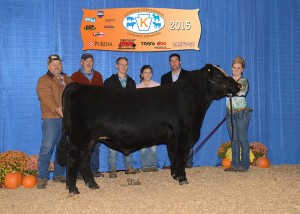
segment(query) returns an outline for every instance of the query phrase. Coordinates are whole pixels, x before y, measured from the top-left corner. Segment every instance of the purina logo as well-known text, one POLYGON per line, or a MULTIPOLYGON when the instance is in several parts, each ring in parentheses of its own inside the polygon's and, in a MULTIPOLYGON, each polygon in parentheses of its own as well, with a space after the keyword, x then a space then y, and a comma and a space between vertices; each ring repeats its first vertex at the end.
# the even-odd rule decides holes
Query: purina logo
POLYGON ((128 30, 132 32, 142 34, 146 34, 153 33, 159 31, 163 28, 165 24, 165 20, 160 16, 154 13, 144 12, 138 12, 140 13, 135 13, 131 14, 124 18, 123 22, 123 26, 128 30))

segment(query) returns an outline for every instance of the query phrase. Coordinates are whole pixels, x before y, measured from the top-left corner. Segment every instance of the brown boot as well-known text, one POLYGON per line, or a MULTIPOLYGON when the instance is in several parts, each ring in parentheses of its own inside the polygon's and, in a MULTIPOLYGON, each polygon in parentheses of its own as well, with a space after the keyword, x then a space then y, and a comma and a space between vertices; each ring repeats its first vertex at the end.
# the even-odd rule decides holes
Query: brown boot
POLYGON ((58 182, 65 183, 66 181, 66 177, 62 175, 60 176, 56 176, 58 177, 53 178, 53 182, 58 182))
POLYGON ((116 178, 117 176, 117 171, 111 171, 109 174, 109 178, 116 178))
POLYGON ((126 174, 136 174, 137 172, 137 170, 133 168, 130 168, 126 170, 125 173, 126 174))
POLYGON ((37 189, 46 189, 47 181, 47 179, 38 179, 37 185, 37 189))

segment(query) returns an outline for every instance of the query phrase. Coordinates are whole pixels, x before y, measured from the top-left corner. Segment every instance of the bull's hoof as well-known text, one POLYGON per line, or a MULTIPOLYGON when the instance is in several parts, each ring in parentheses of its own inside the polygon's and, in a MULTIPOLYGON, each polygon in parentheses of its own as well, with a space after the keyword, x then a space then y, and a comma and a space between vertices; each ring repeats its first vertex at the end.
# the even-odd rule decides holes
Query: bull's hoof
POLYGON ((189 184, 187 180, 183 181, 179 181, 179 183, 180 185, 189 184))
POLYGON ((175 175, 173 174, 172 176, 174 180, 178 181, 180 179, 175 175))
POLYGON ((79 194, 79 192, 77 193, 73 192, 68 194, 70 195, 67 197, 70 197, 75 196, 79 194))
POLYGON ((179 180, 178 178, 179 181, 180 186, 181 185, 188 184, 188 182, 185 176, 179 176, 179 180))
POLYGON ((81 193, 79 192, 77 187, 73 188, 72 189, 70 188, 69 190, 69 194, 72 195, 76 195, 81 193))
POLYGON ((97 183, 93 182, 95 183, 88 183, 86 184, 89 188, 94 189, 99 189, 100 188, 97 183))

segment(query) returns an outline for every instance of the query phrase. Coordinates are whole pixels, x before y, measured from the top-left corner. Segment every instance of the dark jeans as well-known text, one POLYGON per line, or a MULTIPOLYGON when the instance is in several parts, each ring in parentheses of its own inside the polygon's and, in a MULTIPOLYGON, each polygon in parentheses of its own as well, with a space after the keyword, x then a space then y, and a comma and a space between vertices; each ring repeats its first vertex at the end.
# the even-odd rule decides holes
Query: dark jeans
POLYGON ((98 172, 99 167, 100 163, 99 156, 100 147, 101 143, 96 143, 91 155, 91 159, 90 164, 92 173, 93 172, 98 172))
POLYGON ((228 111, 226 114, 226 121, 227 127, 229 134, 232 139, 232 163, 232 167, 236 169, 238 168, 242 168, 246 170, 248 170, 250 166, 249 154, 250 150, 250 146, 248 140, 248 126, 250 119, 251 113, 251 109, 247 109, 242 111, 234 113, 233 112, 232 118, 234 133, 232 138, 232 133, 231 115, 228 111), (240 149, 242 150, 240 153, 240 149))

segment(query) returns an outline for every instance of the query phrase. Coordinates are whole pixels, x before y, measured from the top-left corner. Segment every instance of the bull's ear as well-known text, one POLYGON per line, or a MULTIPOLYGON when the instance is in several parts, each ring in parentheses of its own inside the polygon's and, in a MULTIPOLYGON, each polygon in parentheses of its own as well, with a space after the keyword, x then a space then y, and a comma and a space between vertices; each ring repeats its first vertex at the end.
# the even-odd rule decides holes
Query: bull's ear
POLYGON ((203 76, 207 79, 209 79, 211 77, 212 73, 213 72, 211 72, 213 68, 212 64, 206 64, 203 69, 203 76))
POLYGON ((206 70, 209 72, 211 71, 212 65, 213 64, 206 64, 204 68, 206 70))

